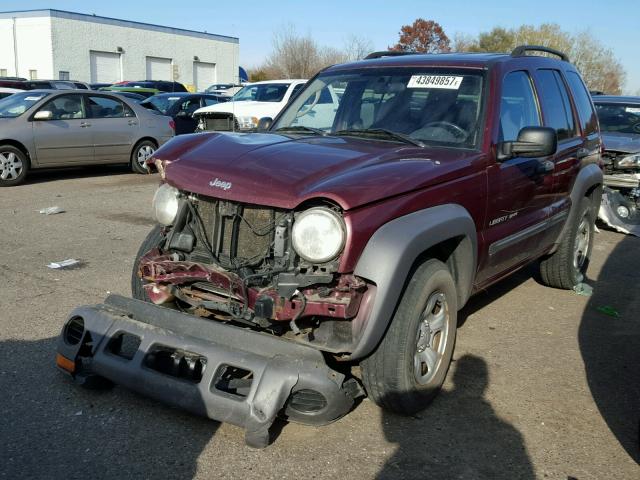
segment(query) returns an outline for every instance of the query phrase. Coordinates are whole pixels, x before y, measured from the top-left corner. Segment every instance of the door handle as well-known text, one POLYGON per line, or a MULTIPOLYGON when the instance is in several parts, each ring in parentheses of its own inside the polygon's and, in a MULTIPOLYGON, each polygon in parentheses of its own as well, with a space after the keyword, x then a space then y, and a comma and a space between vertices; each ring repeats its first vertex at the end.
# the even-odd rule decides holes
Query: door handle
POLYGON ((537 166, 536 169, 536 173, 540 174, 545 175, 549 174, 553 172, 555 168, 555 163, 549 160, 544 160, 546 161, 539 161, 537 166))
POLYGON ((91 124, 86 122, 81 122, 81 125, 80 123, 81 128, 84 128, 91 127, 91 124))
POLYGON ((129 120, 128 123, 128 125, 133 126, 138 125, 138 122, 133 120, 129 120))
POLYGON ((579 160, 586 157, 590 154, 590 150, 586 148, 582 147, 577 150, 576 155, 577 159, 579 160))

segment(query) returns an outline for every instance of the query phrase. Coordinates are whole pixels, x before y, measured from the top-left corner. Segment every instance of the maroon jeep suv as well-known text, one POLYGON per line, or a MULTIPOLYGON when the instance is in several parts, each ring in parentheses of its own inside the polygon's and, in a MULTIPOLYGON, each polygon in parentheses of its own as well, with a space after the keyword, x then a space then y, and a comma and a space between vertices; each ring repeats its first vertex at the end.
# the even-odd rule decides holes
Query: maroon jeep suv
POLYGON ((113 382, 211 418, 245 427, 247 444, 261 448, 269 442, 269 428, 277 416, 310 425, 326 424, 346 414, 363 394, 394 413, 411 414, 427 407, 442 385, 453 354, 458 313, 470 296, 531 262, 539 262, 542 281, 552 287, 568 289, 582 282, 592 250, 595 214, 601 198, 600 133, 592 102, 577 70, 562 53, 541 47, 523 46, 508 54, 443 54, 437 55, 377 53, 362 61, 328 67, 311 80, 277 118, 260 120, 260 131, 253 133, 204 133, 180 136, 159 149, 151 160, 162 180, 153 201, 157 225, 145 239, 135 263, 132 282, 133 299, 110 295, 103 304, 77 307, 65 323, 58 346, 57 365, 83 385, 102 385, 113 382), (539 50, 547 56, 527 54, 539 50))

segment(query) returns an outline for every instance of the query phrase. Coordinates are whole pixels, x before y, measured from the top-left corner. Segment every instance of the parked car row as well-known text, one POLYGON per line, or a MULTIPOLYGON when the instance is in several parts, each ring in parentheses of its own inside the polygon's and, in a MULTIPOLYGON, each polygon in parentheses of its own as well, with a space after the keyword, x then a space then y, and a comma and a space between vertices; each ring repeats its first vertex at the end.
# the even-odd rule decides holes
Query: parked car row
POLYGON ((81 90, 31 90, 14 94, 0 101, 0 186, 10 186, 22 183, 30 170, 54 167, 117 163, 129 163, 133 171, 141 173, 147 172, 145 161, 163 144, 175 135, 175 123, 172 118, 141 106, 131 99, 112 93, 81 90))

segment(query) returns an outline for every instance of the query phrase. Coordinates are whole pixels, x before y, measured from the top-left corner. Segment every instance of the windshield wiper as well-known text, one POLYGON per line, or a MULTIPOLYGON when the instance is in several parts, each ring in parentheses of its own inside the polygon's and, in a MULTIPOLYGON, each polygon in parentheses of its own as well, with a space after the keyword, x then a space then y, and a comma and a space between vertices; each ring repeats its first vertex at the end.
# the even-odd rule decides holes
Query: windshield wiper
POLYGON ((371 137, 384 137, 421 147, 427 146, 422 141, 412 138, 407 135, 382 128, 370 128, 368 129, 351 129, 339 130, 333 134, 338 135, 371 137))
POLYGON ((323 130, 311 127, 303 126, 289 126, 287 127, 282 127, 273 131, 278 132, 287 132, 287 131, 295 133, 303 132, 308 133, 313 133, 319 135, 326 136, 327 132, 323 131, 323 130))

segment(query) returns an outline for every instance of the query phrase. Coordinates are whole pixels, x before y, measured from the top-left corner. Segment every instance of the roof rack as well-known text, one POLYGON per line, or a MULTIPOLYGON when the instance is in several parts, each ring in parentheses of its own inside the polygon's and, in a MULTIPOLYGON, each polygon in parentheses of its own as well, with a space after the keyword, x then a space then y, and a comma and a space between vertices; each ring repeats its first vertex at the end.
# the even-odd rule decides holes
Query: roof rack
POLYGON ((558 56, 561 60, 569 62, 568 56, 564 53, 558 50, 543 46, 533 45, 519 45, 511 52, 511 56, 514 57, 525 56, 527 51, 534 51, 543 52, 551 54, 558 56))
POLYGON ((421 52, 415 52, 395 51, 377 51, 369 54, 363 59, 367 60, 370 59, 374 59, 386 57, 391 57, 409 55, 419 54, 421 52))

